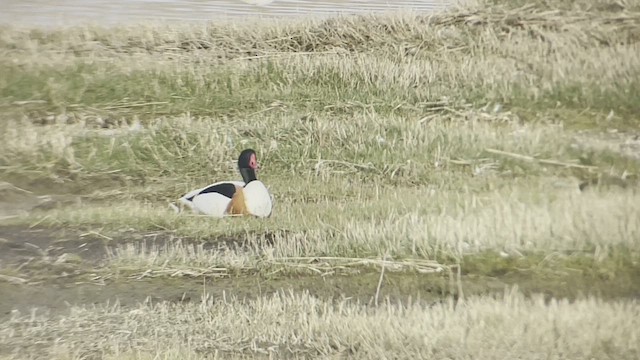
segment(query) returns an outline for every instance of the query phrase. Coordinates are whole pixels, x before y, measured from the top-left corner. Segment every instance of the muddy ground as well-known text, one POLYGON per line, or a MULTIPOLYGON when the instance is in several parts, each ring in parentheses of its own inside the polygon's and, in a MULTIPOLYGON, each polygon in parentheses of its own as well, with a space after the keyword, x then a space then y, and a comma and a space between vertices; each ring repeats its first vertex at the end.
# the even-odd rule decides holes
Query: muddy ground
MULTIPOLYGON (((204 294, 214 298, 250 298, 282 291, 307 292, 319 297, 333 299, 351 298, 365 304, 372 304, 380 276, 380 272, 370 269, 328 276, 312 275, 264 276, 253 274, 238 274, 221 277, 198 278, 182 277, 139 278, 128 276, 100 276, 100 270, 108 255, 108 248, 125 242, 140 241, 159 245, 176 240, 168 233, 138 233, 128 232, 107 240, 95 234, 66 229, 34 228, 19 226, 0 226, 0 318, 10 316, 13 311, 27 312, 34 308, 55 313, 65 312, 72 305, 86 305, 118 302, 123 306, 132 307, 143 301, 199 301, 204 294)), ((619 268, 613 272, 589 271, 565 267, 552 268, 505 266, 482 268, 482 261, 462 265, 461 287, 447 274, 427 274, 386 272, 379 297, 404 302, 417 300, 429 304, 460 296, 458 289, 462 288, 464 296, 487 294, 500 294, 514 286, 526 294, 542 293, 549 297, 573 299, 588 295, 595 295, 606 299, 629 298, 640 298, 640 267, 636 264, 630 267, 619 268)), ((209 247, 228 246, 232 239, 219 239, 207 242, 209 247)))

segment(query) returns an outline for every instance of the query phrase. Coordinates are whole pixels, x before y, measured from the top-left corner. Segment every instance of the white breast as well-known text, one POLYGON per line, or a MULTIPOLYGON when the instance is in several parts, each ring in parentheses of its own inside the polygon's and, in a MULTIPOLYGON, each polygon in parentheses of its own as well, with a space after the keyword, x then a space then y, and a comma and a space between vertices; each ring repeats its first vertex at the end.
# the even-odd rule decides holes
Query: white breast
POLYGON ((261 181, 255 180, 248 183, 243 190, 244 192, 245 202, 247 209, 252 215, 260 217, 267 217, 271 216, 273 204, 271 195, 265 185, 261 181))

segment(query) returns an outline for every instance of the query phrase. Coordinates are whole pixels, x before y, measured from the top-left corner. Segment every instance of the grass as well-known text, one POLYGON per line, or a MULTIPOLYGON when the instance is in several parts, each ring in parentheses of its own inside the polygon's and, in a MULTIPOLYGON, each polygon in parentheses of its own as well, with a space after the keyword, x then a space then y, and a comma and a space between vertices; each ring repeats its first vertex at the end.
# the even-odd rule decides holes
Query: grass
POLYGON ((90 308, 74 307, 63 322, 38 313, 29 315, 15 314, 0 326, 0 338, 21 347, 20 358, 34 358, 44 353, 59 358, 99 357, 125 359, 178 358, 232 358, 282 356, 293 357, 338 357, 347 356, 356 358, 385 357, 444 357, 458 359, 472 357, 482 359, 505 358, 534 358, 564 356, 571 358, 609 358, 632 359, 638 356, 639 335, 634 322, 640 311, 637 303, 606 303, 590 298, 572 303, 554 300, 547 303, 541 298, 526 299, 516 292, 495 298, 471 298, 463 303, 446 302, 428 307, 412 303, 404 305, 387 302, 376 308, 367 308, 353 301, 344 300, 333 303, 323 301, 306 294, 279 293, 256 301, 243 301, 232 297, 214 302, 205 295, 201 301, 190 304, 143 304, 133 308, 124 308, 115 304, 90 308), (25 339, 42 339, 36 348, 25 339), (577 333, 575 329, 592 329, 577 333))
POLYGON ((81 247, 98 240, 110 246, 97 260, 47 255, 61 243, 40 243, 44 259, 17 264, 0 263, 3 278, 38 287, 38 282, 98 279, 117 282, 147 279, 232 277, 240 283, 253 277, 295 283, 298 276, 316 276, 320 279, 345 276, 376 294, 391 272, 453 281, 448 294, 469 302, 462 306, 445 305, 374 308, 334 298, 295 293, 272 298, 258 292, 242 303, 206 301, 189 305, 142 305, 134 311, 120 307, 77 308, 29 322, 19 317, 0 326, 0 336, 12 351, 44 332, 69 333, 85 322, 96 328, 84 338, 30 347, 31 354, 44 349, 57 358, 78 358, 98 354, 89 349, 98 334, 117 334, 100 341, 103 356, 141 358, 164 354, 168 357, 277 355, 330 357, 344 354, 365 358, 377 352, 404 357, 538 357, 547 356, 632 358, 639 350, 620 336, 597 342, 608 329, 638 336, 627 323, 637 306, 633 298, 640 256, 640 206, 639 77, 640 1, 575 1, 530 3, 483 1, 432 15, 401 13, 274 22, 192 25, 140 25, 107 29, 93 25, 48 31, 0 28, 0 180, 13 184, 0 187, 3 226, 12 229, 64 229, 81 247), (212 219, 170 212, 168 204, 187 191, 221 179, 236 179, 235 158, 246 147, 256 148, 263 171, 258 174, 276 196, 275 214, 271 219, 212 219), (498 300, 488 297, 464 299, 464 290, 474 287, 474 277, 526 284, 525 295, 566 287, 573 293, 605 291, 605 279, 619 299, 607 302, 592 297, 548 304, 514 295, 498 300), (244 314, 250 319, 264 315, 292 319, 272 326, 268 336, 254 333, 260 322, 233 325, 244 314), (138 345, 126 343, 120 324, 149 331, 130 335, 138 345), (571 335, 588 318, 602 330, 571 335), (172 240, 160 245, 140 241, 150 234, 162 234, 172 240), (443 317, 437 327, 427 320, 435 313, 443 317), (320 306, 324 317, 306 323, 320 306), (197 334, 185 344, 181 331, 197 334), (194 318, 216 326, 195 327, 194 318), (173 326, 181 330, 171 334, 159 330, 173 326), (180 326, 161 316, 184 319, 180 326), (379 338, 389 339, 383 350, 379 338))
POLYGON ((282 101, 290 108, 316 111, 339 102, 359 102, 383 113, 400 110, 413 114, 421 112, 420 103, 439 100, 443 97, 484 105, 487 101, 522 107, 533 102, 545 107, 561 106, 579 112, 588 109, 606 112, 615 109, 627 117, 637 113, 638 61, 635 56, 638 38, 636 13, 571 11, 550 13, 544 6, 529 6, 524 10, 497 5, 480 15, 473 9, 464 9, 433 17, 417 15, 393 15, 305 21, 301 23, 265 24, 259 33, 247 25, 218 25, 190 26, 164 31, 162 27, 143 27, 135 31, 92 28, 58 31, 49 35, 34 31, 4 31, 3 46, 21 57, 15 61, 3 61, 1 70, 5 75, 0 92, 6 100, 41 100, 45 103, 34 108, 40 111, 63 111, 74 105, 103 109, 123 100, 164 103, 147 109, 152 114, 190 112, 197 115, 215 115, 259 111, 274 101, 282 101))

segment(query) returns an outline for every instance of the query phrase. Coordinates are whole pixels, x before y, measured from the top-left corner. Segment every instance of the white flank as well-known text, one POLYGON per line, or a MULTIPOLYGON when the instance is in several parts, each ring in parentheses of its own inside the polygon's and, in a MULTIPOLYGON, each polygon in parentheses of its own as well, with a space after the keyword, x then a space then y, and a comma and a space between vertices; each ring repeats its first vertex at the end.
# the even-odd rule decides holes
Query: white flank
POLYGON ((231 199, 221 194, 217 193, 206 193, 204 194, 196 195, 192 201, 194 211, 210 216, 217 217, 224 217, 228 206, 231 201, 231 199))
POLYGON ((217 217, 224 217, 226 209, 231 199, 219 193, 207 193, 199 195, 196 195, 205 189, 212 186, 224 183, 230 183, 239 187, 243 187, 245 183, 241 181, 222 181, 207 185, 207 186, 191 191, 179 199, 180 203, 188 207, 194 212, 217 217), (191 200, 187 200, 192 197, 194 198, 191 200))
POLYGON ((268 217, 271 215, 273 204, 271 195, 265 185, 260 181, 256 180, 251 182, 244 187, 244 191, 245 203, 249 212, 253 215, 259 217, 268 217))

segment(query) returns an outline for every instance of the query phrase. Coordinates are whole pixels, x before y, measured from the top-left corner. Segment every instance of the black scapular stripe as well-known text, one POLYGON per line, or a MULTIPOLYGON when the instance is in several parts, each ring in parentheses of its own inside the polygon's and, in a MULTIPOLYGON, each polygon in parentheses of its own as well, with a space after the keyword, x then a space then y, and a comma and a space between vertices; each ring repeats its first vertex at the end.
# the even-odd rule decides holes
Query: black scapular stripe
POLYGON ((220 183, 222 184, 213 185, 206 188, 187 200, 192 201, 194 197, 201 194, 210 193, 218 193, 229 198, 232 198, 236 191, 235 185, 231 183, 220 183))

